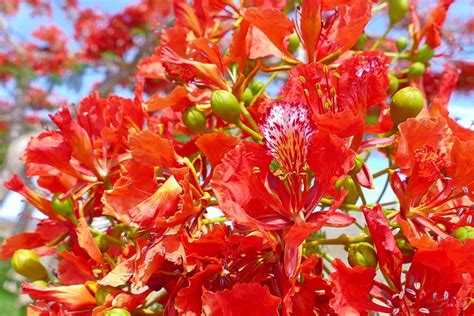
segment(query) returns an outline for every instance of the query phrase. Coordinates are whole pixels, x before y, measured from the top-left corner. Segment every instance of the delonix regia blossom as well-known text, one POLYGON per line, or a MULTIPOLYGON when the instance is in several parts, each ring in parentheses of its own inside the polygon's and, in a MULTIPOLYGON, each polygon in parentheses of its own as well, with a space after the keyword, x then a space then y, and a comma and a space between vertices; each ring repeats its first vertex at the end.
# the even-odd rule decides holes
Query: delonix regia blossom
POLYGON ((452 0, 441 0, 433 10, 422 16, 416 2, 399 0, 377 3, 368 0, 338 1, 303 0, 298 7, 291 1, 173 1, 173 23, 156 23, 157 48, 139 63, 135 96, 131 99, 94 93, 74 107, 64 107, 50 117, 56 126, 31 139, 23 157, 28 177, 38 179, 32 188, 17 176, 4 183, 47 217, 38 221, 35 230, 7 237, 0 246, 0 259, 12 259, 16 271, 26 277, 21 290, 34 300, 28 307, 28 315, 323 315, 365 315, 376 312, 398 315, 473 315, 473 298, 474 132, 460 125, 448 111, 448 102, 459 76, 454 66, 447 66, 437 80, 438 90, 431 89, 432 63, 445 60, 442 27, 452 0), (373 14, 385 17, 389 27, 380 38, 363 33, 373 14), (386 37, 393 28, 409 29, 410 39, 386 37), (376 152, 387 168, 371 170, 369 158, 376 152), (53 268, 41 260, 50 255, 58 266, 53 268), (329 245, 341 245, 344 255, 332 251, 329 245), (379 198, 366 194, 368 190, 378 190, 379 198), (340 237, 328 238, 329 227, 340 237), (386 177, 383 187, 374 179, 386 177), (380 204, 384 196, 393 200, 380 204))

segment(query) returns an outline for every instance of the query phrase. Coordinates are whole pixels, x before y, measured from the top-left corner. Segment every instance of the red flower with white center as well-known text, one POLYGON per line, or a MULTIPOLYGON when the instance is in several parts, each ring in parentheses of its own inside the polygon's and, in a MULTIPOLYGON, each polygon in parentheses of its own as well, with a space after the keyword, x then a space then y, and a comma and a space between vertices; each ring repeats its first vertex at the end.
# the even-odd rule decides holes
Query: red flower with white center
POLYGON ((335 136, 316 131, 308 116, 308 110, 303 105, 284 102, 275 102, 268 111, 261 128, 265 138, 265 146, 243 141, 225 155, 221 164, 215 168, 212 186, 223 212, 236 223, 254 228, 263 232, 274 245, 278 241, 272 231, 284 239, 285 253, 285 267, 288 275, 295 276, 301 255, 301 244, 311 232, 319 230, 323 225, 346 226, 353 222, 352 218, 342 213, 337 213, 336 209, 344 199, 346 193, 333 189, 334 182, 353 168, 353 152, 347 148, 343 140, 335 136), (329 194, 334 195, 334 203, 328 212, 315 209, 321 198, 329 194), (314 174, 314 184, 307 180, 310 174, 307 165, 314 174), (273 159, 277 165, 271 164, 273 159))

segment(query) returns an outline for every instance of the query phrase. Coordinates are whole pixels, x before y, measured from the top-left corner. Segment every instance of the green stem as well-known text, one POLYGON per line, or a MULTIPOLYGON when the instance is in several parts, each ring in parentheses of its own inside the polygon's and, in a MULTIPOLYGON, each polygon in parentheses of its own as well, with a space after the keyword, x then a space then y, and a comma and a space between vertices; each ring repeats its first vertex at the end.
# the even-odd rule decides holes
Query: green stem
POLYGON ((258 126, 253 118, 245 106, 243 102, 239 102, 239 106, 242 113, 245 118, 250 124, 253 130, 257 132, 259 131, 259 130, 258 126))
POLYGON ((258 141, 259 141, 263 140, 263 136, 256 132, 246 125, 241 121, 240 121, 236 123, 236 125, 249 134, 255 139, 258 141))
POLYGON ((390 170, 392 170, 391 167, 388 167, 384 169, 377 172, 373 174, 373 177, 374 179, 378 177, 387 173, 389 173, 390 170))
POLYGON ((320 239, 307 242, 303 243, 303 247, 314 247, 320 245, 346 245, 350 244, 355 243, 365 242, 370 240, 370 237, 364 234, 354 237, 350 237, 345 234, 343 234, 339 236, 340 237, 329 239, 320 239))
POLYGON ((372 46, 370 49, 371 50, 376 50, 378 47, 382 42, 388 34, 392 29, 394 25, 392 24, 389 25, 389 26, 381 37, 380 36, 372 46))
MULTIPOLYGON (((342 204, 340 208, 340 209, 347 210, 360 211, 360 207, 354 204, 342 204)), ((331 205, 335 202, 333 200, 326 198, 322 198, 320 202, 325 205, 331 205)))
POLYGON ((210 218, 203 219, 201 222, 201 224, 206 225, 217 223, 222 223, 228 221, 227 217, 223 216, 222 217, 212 218, 208 219, 210 218))
POLYGON ((261 96, 269 84, 275 79, 278 74, 278 72, 273 72, 272 74, 267 81, 262 87, 254 96, 249 106, 253 105, 257 99, 261 96))

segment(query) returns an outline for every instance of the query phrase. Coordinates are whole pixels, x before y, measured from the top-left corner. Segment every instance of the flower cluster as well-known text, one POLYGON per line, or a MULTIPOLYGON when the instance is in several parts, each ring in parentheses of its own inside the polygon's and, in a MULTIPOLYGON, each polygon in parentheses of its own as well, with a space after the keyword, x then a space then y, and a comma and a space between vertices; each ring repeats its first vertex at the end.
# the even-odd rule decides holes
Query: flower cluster
MULTIPOLYGON (((300 7, 284 1, 244 1, 216 0, 212 1, 174 1, 159 8, 175 19, 168 28, 164 20, 157 24, 161 31, 154 52, 138 64, 135 96, 131 99, 111 95, 105 98, 94 92, 76 106, 64 107, 50 117, 56 127, 31 139, 23 156, 27 176, 36 180, 33 188, 16 175, 4 184, 43 214, 35 230, 8 237, 0 247, 0 260, 12 259, 13 268, 28 279, 21 287, 34 301, 28 306, 28 315, 365 315, 372 311, 397 315, 471 315, 474 311, 474 163, 474 131, 465 128, 449 115, 448 103, 459 76, 453 65, 446 66, 433 90, 431 62, 436 59, 436 48, 443 45, 442 27, 452 0, 441 0, 425 20, 404 0, 375 4, 371 0, 335 1, 303 0, 300 7), (363 31, 372 16, 388 9, 389 29, 409 24, 410 39, 369 38, 363 31), (368 159, 372 153, 385 162, 388 168, 372 173, 368 159), (367 199, 369 190, 378 189, 375 180, 380 177, 388 179, 378 199, 367 199), (328 245, 344 245, 344 257, 335 258, 328 245), (385 191, 394 201, 380 204, 385 191), (342 233, 338 238, 327 238, 327 231, 342 233), (347 235, 356 228, 359 235, 347 235)), ((154 10, 142 4, 111 20, 104 30, 113 32, 114 47, 101 40, 104 29, 91 29, 88 39, 122 55, 131 36, 121 28, 141 24, 142 17, 154 10)), ((58 43, 58 34, 50 30, 41 34, 41 40, 58 43)), ((90 57, 104 49, 89 43, 86 50, 90 57)))

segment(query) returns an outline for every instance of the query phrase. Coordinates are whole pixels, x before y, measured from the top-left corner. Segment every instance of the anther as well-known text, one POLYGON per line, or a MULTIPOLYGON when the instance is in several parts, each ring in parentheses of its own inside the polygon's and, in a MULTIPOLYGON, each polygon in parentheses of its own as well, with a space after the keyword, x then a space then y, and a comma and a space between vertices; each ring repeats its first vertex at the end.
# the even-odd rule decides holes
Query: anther
POLYGON ((443 297, 444 301, 447 301, 449 297, 449 292, 448 291, 444 291, 443 297))
POLYGON ((301 76, 299 76, 299 79, 302 84, 306 83, 306 81, 305 77, 301 76))
POLYGON ((418 311, 421 313, 425 314, 429 314, 431 312, 426 308, 420 308, 418 311))

